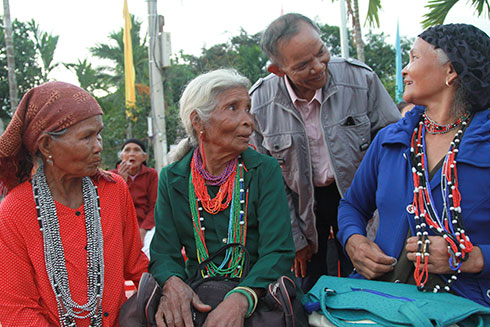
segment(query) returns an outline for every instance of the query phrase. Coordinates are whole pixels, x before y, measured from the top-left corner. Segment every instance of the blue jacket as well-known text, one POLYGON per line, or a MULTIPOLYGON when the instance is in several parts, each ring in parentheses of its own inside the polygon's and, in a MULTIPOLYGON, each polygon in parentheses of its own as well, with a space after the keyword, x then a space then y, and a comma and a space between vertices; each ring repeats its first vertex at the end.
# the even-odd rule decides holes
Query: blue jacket
MULTIPOLYGON (((409 226, 414 236, 415 227, 413 214, 409 213, 406 207, 412 203, 414 189, 409 158, 410 141, 414 128, 425 108, 417 106, 400 121, 385 128, 379 132, 369 149, 360 166, 351 185, 339 207, 339 230, 338 237, 344 246, 349 237, 354 234, 366 235, 366 224, 375 209, 379 210, 380 222, 375 241, 385 254, 398 258, 404 245, 409 226)), ((455 293, 490 307, 490 110, 484 110, 476 114, 465 132, 456 158, 459 187, 462 198, 461 208, 466 232, 473 244, 481 248, 485 261, 483 271, 478 274, 462 273, 451 288, 455 293)), ((430 181, 433 199, 438 212, 442 211, 441 182, 441 168, 430 181)), ((356 273, 352 277, 362 278, 356 273)))

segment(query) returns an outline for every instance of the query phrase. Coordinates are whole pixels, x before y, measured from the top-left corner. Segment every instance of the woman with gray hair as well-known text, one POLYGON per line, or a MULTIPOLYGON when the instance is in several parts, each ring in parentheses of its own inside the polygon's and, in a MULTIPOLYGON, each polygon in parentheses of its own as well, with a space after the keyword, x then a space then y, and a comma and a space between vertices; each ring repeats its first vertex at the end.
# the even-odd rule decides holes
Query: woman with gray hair
MULTIPOLYGON (((294 259, 294 249, 286 195, 279 165, 275 159, 258 153, 248 147, 249 139, 254 129, 254 122, 250 112, 251 101, 248 93, 249 81, 234 70, 221 69, 198 76, 190 82, 183 93, 180 103, 180 116, 189 136, 179 144, 173 158, 176 162, 164 168, 160 175, 158 194, 155 210, 156 230, 150 249, 151 259, 149 270, 163 287, 161 300, 156 317, 158 326, 193 326, 193 317, 191 309, 208 314, 204 326, 243 326, 246 318, 251 316, 267 285, 284 275, 291 275, 290 269, 294 259), (184 281, 194 274, 199 264, 210 257, 226 244, 239 243, 246 248, 249 256, 250 270, 237 286, 214 308, 202 302, 194 291, 184 281), (188 258, 186 262, 181 254, 182 246, 188 258)), ((240 277, 243 271, 245 253, 242 247, 229 247, 226 253, 218 257, 219 263, 211 263, 198 273, 204 277, 220 276, 232 279, 240 277)))

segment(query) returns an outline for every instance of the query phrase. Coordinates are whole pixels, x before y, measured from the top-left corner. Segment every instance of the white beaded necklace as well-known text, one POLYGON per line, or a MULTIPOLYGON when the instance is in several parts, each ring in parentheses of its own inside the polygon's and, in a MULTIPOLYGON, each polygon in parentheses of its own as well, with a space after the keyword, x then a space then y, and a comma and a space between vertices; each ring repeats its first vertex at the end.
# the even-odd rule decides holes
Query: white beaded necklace
POLYGON ((75 302, 71 296, 67 270, 65 263, 65 256, 60 234, 59 223, 55 204, 44 174, 44 168, 41 164, 31 181, 40 229, 43 235, 45 260, 47 273, 57 301, 59 317, 61 326, 76 326, 75 319, 91 318, 91 326, 102 326, 102 299, 104 279, 103 238, 100 217, 100 206, 97 188, 88 176, 82 179, 82 189, 84 204, 87 239, 87 302, 82 305, 75 302))

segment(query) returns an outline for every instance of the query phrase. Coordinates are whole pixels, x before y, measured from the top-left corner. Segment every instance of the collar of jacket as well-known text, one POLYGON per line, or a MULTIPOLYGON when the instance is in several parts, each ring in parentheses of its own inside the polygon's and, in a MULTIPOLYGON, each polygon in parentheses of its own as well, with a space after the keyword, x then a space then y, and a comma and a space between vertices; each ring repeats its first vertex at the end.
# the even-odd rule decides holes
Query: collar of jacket
MULTIPOLYGON (((169 185, 184 195, 187 200, 188 196, 188 188, 190 169, 190 165, 195 147, 189 153, 184 156, 180 161, 176 162, 172 168, 168 172, 168 177, 169 185)), ((252 174, 251 172, 257 168, 261 164, 262 160, 259 155, 254 149, 249 148, 241 154, 243 162, 247 170, 245 173, 244 184, 245 189, 247 189, 249 185, 252 174)))
POLYGON ((150 172, 150 168, 143 164, 142 163, 140 170, 137 175, 138 176, 146 174, 150 172))
MULTIPOLYGON (((278 90, 274 98, 274 102, 283 106, 284 108, 291 109, 297 112, 297 110, 293 103, 292 104, 291 98, 287 89, 284 79, 276 76, 279 80, 278 85, 279 85, 278 90)), ((322 104, 333 94, 337 92, 337 85, 333 73, 329 69, 327 83, 323 86, 322 91, 322 104)))
MULTIPOLYGON (((490 110, 486 109, 475 114, 470 124, 465 131, 459 150, 457 161, 471 164, 479 167, 486 168, 490 168, 489 152, 490 154, 490 110)), ((388 146, 391 144, 402 144, 408 148, 407 153, 408 155, 412 135, 415 126, 419 120, 421 115, 425 112, 425 107, 421 106, 415 106, 406 116, 396 123, 387 127, 387 133, 381 144, 383 146, 388 146)))

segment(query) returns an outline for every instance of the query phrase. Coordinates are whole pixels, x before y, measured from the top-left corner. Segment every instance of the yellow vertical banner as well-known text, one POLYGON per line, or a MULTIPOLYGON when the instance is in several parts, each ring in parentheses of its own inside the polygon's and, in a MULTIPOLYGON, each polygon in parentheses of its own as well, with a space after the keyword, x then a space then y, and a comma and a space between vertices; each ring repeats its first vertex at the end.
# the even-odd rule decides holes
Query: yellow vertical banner
POLYGON ((127 0, 124 0, 123 15, 125 23, 124 26, 123 40, 124 48, 124 57, 125 79, 126 112, 127 118, 133 119, 133 113, 129 108, 135 108, 135 73, 133 59, 131 32, 132 27, 130 14, 128 9, 127 0))

